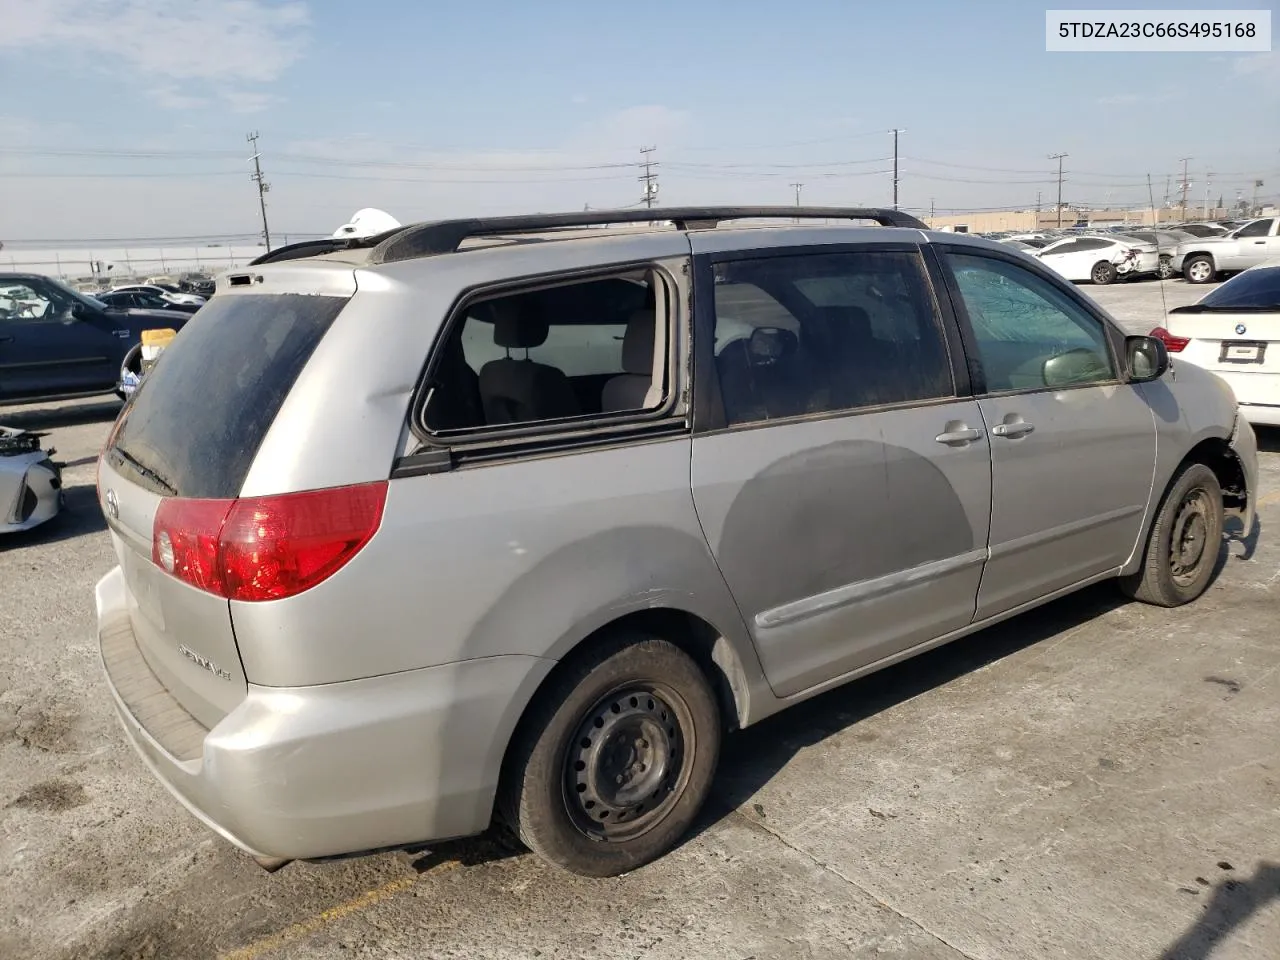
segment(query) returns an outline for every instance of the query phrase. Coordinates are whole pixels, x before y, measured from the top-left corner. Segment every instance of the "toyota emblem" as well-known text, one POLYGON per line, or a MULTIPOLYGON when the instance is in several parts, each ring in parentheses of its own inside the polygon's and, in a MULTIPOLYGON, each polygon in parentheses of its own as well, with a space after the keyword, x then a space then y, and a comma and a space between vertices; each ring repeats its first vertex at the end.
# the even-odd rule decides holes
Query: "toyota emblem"
POLYGON ((1242 323, 1238 323, 1235 327, 1235 333, 1238 335, 1244 335, 1247 331, 1246 326, 1242 323))
POLYGON ((105 507, 107 516, 112 519, 119 519, 119 508, 118 497, 113 489, 108 489, 105 496, 105 507))

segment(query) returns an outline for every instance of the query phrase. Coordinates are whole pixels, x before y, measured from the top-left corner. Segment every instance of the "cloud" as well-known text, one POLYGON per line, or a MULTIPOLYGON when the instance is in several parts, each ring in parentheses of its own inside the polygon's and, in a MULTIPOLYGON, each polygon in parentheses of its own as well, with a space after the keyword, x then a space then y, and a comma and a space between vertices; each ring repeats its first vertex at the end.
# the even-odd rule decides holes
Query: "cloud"
POLYGON ((1123 93, 1099 97, 1096 102, 1102 106, 1132 106, 1153 104, 1168 101, 1171 96, 1164 94, 1142 93, 1123 93))
POLYGON ((185 94, 171 86, 160 86, 149 91, 151 97, 163 108, 173 110, 186 110, 205 106, 208 102, 206 98, 185 94))
POLYGON ((1280 52, 1273 51, 1236 58, 1232 64, 1232 75, 1239 77, 1244 77, 1254 81, 1261 81, 1261 91, 1273 94, 1280 91, 1280 52))
POLYGON ((159 104, 179 109, 191 106, 189 85, 214 83, 232 85, 239 91, 246 84, 271 83, 301 56, 307 42, 310 17, 306 4, 297 0, 203 0, 179 3, 163 0, 0 0, 0 47, 27 52, 50 50, 90 57, 95 66, 113 69, 162 83, 148 91, 159 104))
POLYGON ((279 98, 272 94, 254 91, 225 90, 220 93, 220 97, 234 112, 244 114, 260 112, 277 102, 279 98))

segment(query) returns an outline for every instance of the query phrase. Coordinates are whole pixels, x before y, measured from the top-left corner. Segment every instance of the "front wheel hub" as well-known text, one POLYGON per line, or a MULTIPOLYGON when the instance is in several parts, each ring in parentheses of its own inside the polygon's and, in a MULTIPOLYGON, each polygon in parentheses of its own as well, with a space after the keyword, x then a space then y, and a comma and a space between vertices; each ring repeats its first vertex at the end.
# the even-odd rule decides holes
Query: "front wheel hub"
POLYGON ((685 745, 676 711, 664 696, 651 689, 635 687, 620 690, 602 699, 587 713, 566 753, 565 792, 570 814, 579 828, 597 840, 619 840, 642 833, 664 816, 675 797, 674 790, 685 762, 685 745))
POLYGON ((1208 546, 1209 510, 1208 494, 1201 490, 1195 490, 1183 499, 1175 516, 1170 547, 1170 561, 1172 578, 1181 586, 1186 586, 1193 582, 1197 576, 1208 546))

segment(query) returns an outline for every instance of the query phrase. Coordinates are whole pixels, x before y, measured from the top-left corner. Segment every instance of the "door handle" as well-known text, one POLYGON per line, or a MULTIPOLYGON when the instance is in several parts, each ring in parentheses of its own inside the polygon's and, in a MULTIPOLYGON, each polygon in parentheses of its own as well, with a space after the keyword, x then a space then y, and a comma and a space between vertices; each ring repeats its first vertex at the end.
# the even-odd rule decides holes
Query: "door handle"
POLYGON ((947 424, 947 429, 935 437, 936 442, 949 445, 961 445, 978 439, 981 435, 979 431, 964 424, 952 422, 947 424))
POLYGON ((1033 424, 1023 421, 1015 421, 1017 422, 995 424, 991 429, 991 433, 996 436, 1006 438, 1013 439, 1021 437, 1034 431, 1035 428, 1033 424))

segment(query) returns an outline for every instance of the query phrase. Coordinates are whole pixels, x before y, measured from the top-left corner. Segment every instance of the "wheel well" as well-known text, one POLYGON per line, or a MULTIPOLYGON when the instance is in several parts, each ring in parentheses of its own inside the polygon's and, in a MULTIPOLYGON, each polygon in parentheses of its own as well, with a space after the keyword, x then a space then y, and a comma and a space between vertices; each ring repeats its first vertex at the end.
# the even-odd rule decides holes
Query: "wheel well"
POLYGON ((1196 445, 1183 460, 1180 466, 1192 463, 1201 463, 1213 470, 1223 491, 1224 506, 1230 509, 1242 510, 1246 507, 1247 485, 1243 467, 1227 442, 1219 438, 1209 438, 1196 445))
POLYGON ((1205 251, 1192 251, 1184 256, 1183 260, 1184 266, 1197 257, 1206 257, 1211 263, 1215 263, 1212 253, 1205 251))
POLYGON ((141 369, 141 344, 136 344, 125 355, 122 365, 122 369, 128 369, 136 373, 140 373, 141 369))
POLYGON ((604 625, 585 637, 559 661, 543 680, 525 708, 525 715, 535 705, 556 676, 576 659, 578 654, 592 645, 595 640, 620 630, 637 630, 652 634, 673 643, 693 658, 712 685, 726 729, 737 729, 746 710, 746 684, 739 663, 728 642, 716 628, 692 613, 672 608, 653 608, 627 614, 604 625))

